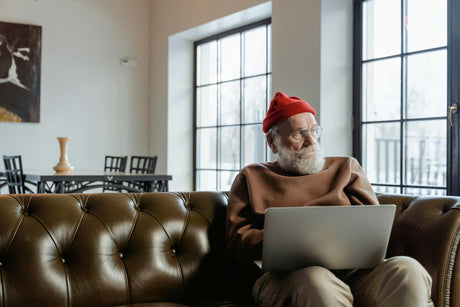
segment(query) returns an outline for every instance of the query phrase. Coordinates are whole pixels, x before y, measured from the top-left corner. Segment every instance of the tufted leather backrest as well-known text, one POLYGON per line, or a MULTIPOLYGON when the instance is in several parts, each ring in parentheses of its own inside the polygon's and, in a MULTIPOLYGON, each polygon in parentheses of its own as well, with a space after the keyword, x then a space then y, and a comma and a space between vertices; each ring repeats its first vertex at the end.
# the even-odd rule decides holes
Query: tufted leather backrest
MULTIPOLYGON (((162 193, 128 194, 116 193, 92 194, 0 195, 0 306, 107 306, 151 302, 175 302, 200 306, 229 299, 245 301, 249 298, 251 285, 256 275, 236 263, 228 256, 224 245, 227 195, 219 192, 192 192, 188 193, 162 193)), ((432 298, 435 306, 457 306, 460 301, 460 257, 458 249, 460 241, 460 198, 378 194, 380 203, 393 203, 398 207, 387 256, 407 255, 418 259, 433 276, 432 298)))
POLYGON ((380 204, 397 204, 396 215, 388 249, 388 256, 405 255, 415 258, 425 267, 433 278, 432 297, 435 306, 456 306, 460 301, 460 254, 458 249, 460 240, 460 197, 426 196, 419 196, 384 194, 377 194, 380 204))
POLYGON ((223 298, 228 285, 237 283, 233 278, 235 271, 234 263, 226 256, 224 242, 225 220, 227 196, 220 193, 194 192, 190 193, 168 193, 122 194, 118 193, 50 195, 0 195, 0 306, 106 306, 155 301, 186 302, 223 298))

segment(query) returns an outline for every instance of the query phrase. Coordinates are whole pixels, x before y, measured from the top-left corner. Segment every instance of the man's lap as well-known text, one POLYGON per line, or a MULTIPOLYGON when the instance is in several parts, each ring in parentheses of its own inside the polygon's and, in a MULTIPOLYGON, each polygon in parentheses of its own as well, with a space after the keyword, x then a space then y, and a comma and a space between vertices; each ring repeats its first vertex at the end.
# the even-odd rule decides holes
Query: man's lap
POLYGON ((327 305, 352 306, 354 301, 356 306, 383 306, 400 302, 404 302, 404 306, 425 306, 421 301, 426 301, 430 298, 431 284, 431 278, 424 268, 414 259, 402 256, 398 256, 386 260, 373 269, 346 271, 332 271, 319 267, 312 267, 300 269, 289 273, 266 273, 256 281, 253 290, 253 298, 262 306, 308 306, 307 301, 313 306, 327 305), (412 302, 406 305, 408 299, 412 302))

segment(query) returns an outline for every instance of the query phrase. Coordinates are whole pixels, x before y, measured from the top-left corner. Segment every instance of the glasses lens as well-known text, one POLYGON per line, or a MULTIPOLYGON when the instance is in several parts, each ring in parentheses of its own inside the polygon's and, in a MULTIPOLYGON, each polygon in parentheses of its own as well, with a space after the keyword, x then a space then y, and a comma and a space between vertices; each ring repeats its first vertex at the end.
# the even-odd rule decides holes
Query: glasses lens
POLYGON ((291 133, 292 138, 296 141, 300 141, 303 140, 304 136, 303 130, 298 130, 291 133))
POLYGON ((320 126, 315 126, 309 129, 305 129, 294 131, 291 135, 295 141, 302 141, 310 135, 312 138, 317 139, 321 136, 321 131, 322 131, 320 126))
POLYGON ((313 136, 317 139, 319 139, 321 136, 322 130, 321 126, 315 126, 315 128, 314 133, 316 134, 313 136))

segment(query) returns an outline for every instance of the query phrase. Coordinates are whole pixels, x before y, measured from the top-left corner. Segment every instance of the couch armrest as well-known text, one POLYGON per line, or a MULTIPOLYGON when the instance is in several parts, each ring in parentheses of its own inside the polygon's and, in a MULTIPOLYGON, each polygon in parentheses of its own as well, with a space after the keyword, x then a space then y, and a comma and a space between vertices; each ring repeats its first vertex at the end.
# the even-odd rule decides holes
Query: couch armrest
POLYGON ((427 270, 433 278, 432 297, 435 306, 460 306, 460 257, 458 249, 460 238, 460 197, 428 196, 418 196, 383 194, 378 194, 378 198, 381 204, 396 204, 398 208, 396 214, 388 249, 387 256, 406 255, 417 259, 427 270))

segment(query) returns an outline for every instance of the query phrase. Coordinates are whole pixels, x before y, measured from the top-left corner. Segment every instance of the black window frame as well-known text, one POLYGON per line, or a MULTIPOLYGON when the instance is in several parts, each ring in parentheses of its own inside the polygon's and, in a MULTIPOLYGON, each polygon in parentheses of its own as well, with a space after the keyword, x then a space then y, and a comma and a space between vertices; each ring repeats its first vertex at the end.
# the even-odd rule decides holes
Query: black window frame
MULTIPOLYGON (((453 113, 451 118, 449 118, 449 108, 455 104, 459 105, 460 89, 460 0, 447 0, 447 106, 447 125, 446 129, 447 137, 447 144, 446 195, 460 195, 460 178, 459 180, 460 168, 459 115, 460 111, 453 113), (452 126, 450 126, 449 120, 452 120, 452 126)), ((363 3, 371 0, 354 0, 353 5, 353 116, 353 155, 361 164, 363 160, 362 152, 363 150, 362 91, 362 58, 363 26, 362 22, 363 12, 363 3)), ((410 119, 399 120, 401 125, 400 164, 401 180, 397 186, 401 194, 408 185, 404 183, 403 177, 404 167, 403 163, 404 139, 402 136, 403 123, 411 121, 410 119)), ((410 54, 415 54, 427 51, 413 52, 405 52, 401 50, 400 56, 403 57, 410 54)), ((396 185, 378 184, 380 186, 389 186, 393 187, 396 185)), ((402 6, 407 5, 407 0, 403 4, 403 0, 401 2, 402 6)), ((441 48, 434 48, 431 50, 445 49, 444 47, 441 48)), ((404 15, 404 10, 401 10, 401 14, 404 15)), ((402 41, 405 35, 401 35, 402 41)), ((401 70, 401 76, 405 72, 401 70)))
MULTIPOLYGON (((206 128, 236 127, 236 126, 240 127, 240 169, 226 169, 224 170, 219 168, 219 140, 216 141, 216 155, 217 163, 215 169, 199 168, 197 166, 197 130, 200 129, 197 125, 197 89, 203 85, 197 86, 197 46, 203 44, 229 36, 240 33, 263 26, 271 26, 271 17, 213 35, 194 42, 194 56, 193 61, 194 65, 193 72, 194 73, 193 80, 193 149, 193 182, 194 190, 197 190, 197 171, 206 170, 216 171, 216 189, 219 190, 219 181, 218 179, 220 171, 229 171, 238 172, 243 166, 242 164, 244 160, 244 148, 243 135, 241 132, 245 126, 258 125, 263 123, 243 123, 227 125, 218 123, 214 126, 207 126, 206 128)), ((225 82, 239 80, 241 85, 244 80, 262 76, 266 76, 266 89, 271 88, 271 79, 272 71, 268 69, 269 62, 268 49, 266 47, 266 72, 261 74, 248 76, 243 76, 242 71, 239 78, 232 80, 227 80, 223 82, 218 80, 216 83, 217 85, 225 82)), ((265 161, 259 161, 265 163, 268 159, 268 147, 265 143, 265 161)), ((268 97, 268 92, 265 101, 265 111, 267 110, 270 97, 268 97)), ((243 112, 243 104, 240 99, 240 113, 243 112)), ((240 97, 242 97, 243 87, 240 85, 240 97)), ((244 45, 240 45, 241 56, 243 51, 244 45)), ((243 61, 242 55, 240 60, 243 61)), ((240 114, 240 118, 242 118, 242 114, 240 114)), ((266 35, 268 36, 268 30, 266 35)))

